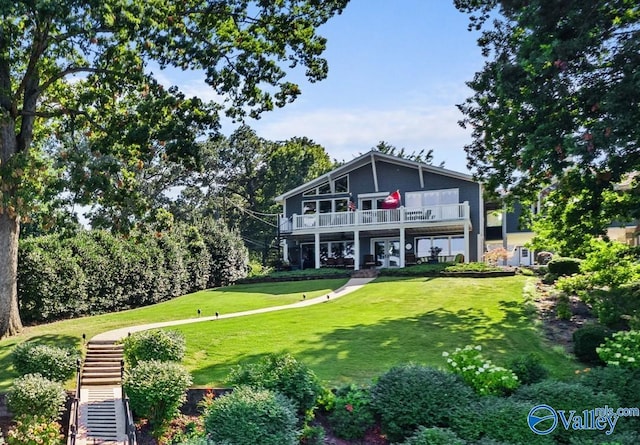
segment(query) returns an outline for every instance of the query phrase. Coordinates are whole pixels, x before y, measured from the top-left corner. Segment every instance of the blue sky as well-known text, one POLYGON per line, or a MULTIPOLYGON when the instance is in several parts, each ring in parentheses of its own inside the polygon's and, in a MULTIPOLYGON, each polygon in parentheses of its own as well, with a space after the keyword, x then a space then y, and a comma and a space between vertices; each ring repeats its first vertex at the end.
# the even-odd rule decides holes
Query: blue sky
MULTIPOLYGON (((446 168, 468 173, 463 146, 470 141, 469 132, 460 128, 457 123, 462 116, 455 106, 472 93, 465 85, 482 66, 483 60, 476 42, 478 34, 467 31, 468 17, 456 10, 452 0, 351 0, 342 15, 334 17, 319 30, 328 40, 325 56, 329 64, 329 77, 322 82, 307 83, 299 73, 294 73, 292 80, 300 82, 302 94, 294 103, 263 115, 260 120, 248 122, 261 136, 271 140, 282 140, 297 136, 306 136, 323 145, 332 158, 347 161, 373 147, 381 140, 409 150, 434 149, 436 165, 444 161, 446 168)), ((162 73, 188 93, 208 96, 207 88, 200 78, 177 73, 162 73)), ((228 135, 234 129, 228 121, 221 130, 228 135)))

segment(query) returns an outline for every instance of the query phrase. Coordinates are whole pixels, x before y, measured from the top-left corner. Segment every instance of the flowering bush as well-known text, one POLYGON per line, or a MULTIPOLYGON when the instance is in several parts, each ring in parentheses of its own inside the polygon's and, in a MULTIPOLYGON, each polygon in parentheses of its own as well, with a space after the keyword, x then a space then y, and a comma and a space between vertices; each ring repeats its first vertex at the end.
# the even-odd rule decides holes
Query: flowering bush
POLYGON ((605 340, 604 344, 596 350, 600 358, 610 366, 618 366, 624 368, 633 369, 640 368, 640 331, 629 331, 625 332, 617 332, 605 340))
POLYGON ((517 388, 520 383, 517 376, 510 370, 493 365, 490 360, 483 358, 481 354, 481 346, 475 346, 467 345, 464 349, 457 348, 453 353, 443 352, 443 356, 447 358, 447 367, 453 372, 457 374, 480 395, 502 395, 510 392, 517 388))
POLYGON ((488 263, 495 266, 501 261, 506 262, 513 254, 507 250, 503 247, 499 247, 489 250, 484 256, 484 260, 488 263))
POLYGON ((18 417, 15 423, 8 432, 7 439, 8 445, 63 445, 63 437, 60 432, 61 428, 60 424, 51 420, 44 416, 24 415, 18 417))
POLYGON ((337 391, 335 399, 334 410, 329 416, 330 423, 334 431, 337 436, 346 439, 354 439, 363 437, 367 429, 374 425, 375 422, 371 406, 371 396, 368 388, 362 388, 354 385, 350 385, 337 391))

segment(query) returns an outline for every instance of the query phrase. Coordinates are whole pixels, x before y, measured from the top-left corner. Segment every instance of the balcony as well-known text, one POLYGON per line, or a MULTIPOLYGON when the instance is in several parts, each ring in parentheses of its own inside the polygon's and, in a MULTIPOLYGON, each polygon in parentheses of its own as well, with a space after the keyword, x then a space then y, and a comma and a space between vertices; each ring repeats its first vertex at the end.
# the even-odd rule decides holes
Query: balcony
POLYGON ((359 230, 401 227, 418 227, 432 224, 437 225, 448 222, 462 222, 469 219, 470 212, 468 202, 463 203, 415 208, 401 207, 397 209, 375 210, 361 210, 331 213, 326 213, 299 215, 294 214, 289 218, 281 217, 280 229, 282 233, 313 233, 319 231, 326 232, 336 229, 342 230, 350 228, 359 230))

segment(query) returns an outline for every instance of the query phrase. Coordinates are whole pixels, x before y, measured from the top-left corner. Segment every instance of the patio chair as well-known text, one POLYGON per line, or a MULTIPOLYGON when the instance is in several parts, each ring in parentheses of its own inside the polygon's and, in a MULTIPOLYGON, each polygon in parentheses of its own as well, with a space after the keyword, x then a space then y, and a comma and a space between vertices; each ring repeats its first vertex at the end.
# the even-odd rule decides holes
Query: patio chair
POLYGON ((364 256, 364 260, 363 262, 364 268, 375 268, 377 264, 374 255, 368 254, 364 256))
POLYGON ((417 265, 417 259, 415 255, 416 254, 408 253, 405 256, 405 266, 417 265))

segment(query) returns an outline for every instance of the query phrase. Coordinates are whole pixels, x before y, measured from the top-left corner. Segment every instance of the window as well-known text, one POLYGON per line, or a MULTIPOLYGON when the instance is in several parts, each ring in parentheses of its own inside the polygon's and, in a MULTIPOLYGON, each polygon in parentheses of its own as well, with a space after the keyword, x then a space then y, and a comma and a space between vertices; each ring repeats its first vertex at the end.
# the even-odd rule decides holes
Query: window
POLYGON ((456 189, 447 189, 411 192, 405 192, 405 203, 407 208, 412 208, 427 207, 439 205, 458 204, 459 202, 459 189, 455 188, 456 189))
POLYGON ((335 208, 334 212, 344 212, 348 211, 348 199, 336 199, 334 202, 335 208))
POLYGON ((359 196, 359 203, 358 210, 374 210, 381 209, 385 198, 390 194, 386 192, 381 193, 374 193, 362 195, 359 196))
POLYGON ((348 176, 343 176, 343 177, 336 179, 334 183, 335 191, 335 193, 348 193, 349 191, 349 185, 348 176))
POLYGON ((316 201, 304 201, 302 204, 303 208, 302 209, 302 214, 314 214, 316 213, 317 205, 316 201))
MULTIPOLYGON (((316 187, 307 190, 303 192, 303 196, 308 196, 327 195, 332 194, 330 183, 327 181, 316 187)), ((348 174, 333 181, 334 191, 335 194, 348 193, 349 191, 349 183, 348 174)))
POLYGON ((320 213, 331 213, 332 211, 332 201, 330 200, 320 200, 319 203, 319 209, 320 213))
POLYGON ((319 209, 319 213, 320 213, 348 212, 348 198, 335 198, 333 199, 323 199, 315 200, 303 201, 302 206, 302 214, 315 214, 319 209))
POLYGON ((437 247, 441 249, 439 253, 440 256, 451 256, 459 254, 464 254, 465 242, 463 237, 453 236, 449 237, 436 237, 420 238, 416 239, 416 257, 428 257, 431 253, 431 247, 437 247))
POLYGON ((503 212, 499 210, 491 210, 486 212, 486 223, 487 227, 502 227, 503 212))
MULTIPOLYGON (((330 242, 324 242, 320 243, 320 256, 322 264, 326 263, 327 258, 354 258, 354 249, 353 242, 349 241, 332 241, 330 242)), ((302 246, 303 260, 308 259, 313 261, 315 252, 314 243, 303 243, 302 246)))

